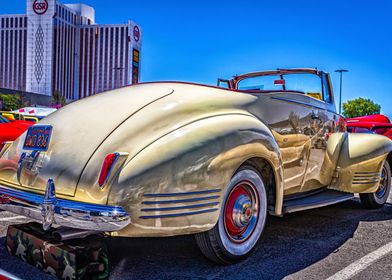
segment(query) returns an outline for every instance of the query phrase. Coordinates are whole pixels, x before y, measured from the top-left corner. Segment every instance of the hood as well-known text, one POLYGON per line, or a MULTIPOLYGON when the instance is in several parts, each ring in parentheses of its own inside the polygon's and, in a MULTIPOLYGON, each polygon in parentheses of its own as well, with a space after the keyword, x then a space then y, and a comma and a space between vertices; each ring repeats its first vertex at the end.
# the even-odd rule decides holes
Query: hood
POLYGON ((48 151, 39 153, 34 158, 34 164, 21 170, 20 180, 18 181, 16 172, 18 161, 23 151, 31 155, 31 151, 24 151, 23 146, 26 133, 17 139, 10 148, 0 160, 0 176, 2 180, 20 187, 40 191, 44 190, 48 179, 52 178, 56 184, 56 193, 73 197, 80 176, 87 163, 94 152, 105 140, 111 133, 132 115, 160 99, 171 94, 173 90, 158 84, 152 84, 143 86, 150 89, 141 93, 139 90, 142 85, 127 87, 99 94, 70 104, 50 115, 40 122, 40 125, 49 125, 53 127, 48 151))

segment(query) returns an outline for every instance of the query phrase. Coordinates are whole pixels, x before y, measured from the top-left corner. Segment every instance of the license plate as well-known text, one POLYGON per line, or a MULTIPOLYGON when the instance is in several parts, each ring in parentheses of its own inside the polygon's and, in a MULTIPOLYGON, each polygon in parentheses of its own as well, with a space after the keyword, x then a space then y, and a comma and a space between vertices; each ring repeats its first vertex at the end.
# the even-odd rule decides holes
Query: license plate
POLYGON ((48 150, 50 140, 52 131, 52 126, 48 125, 37 125, 33 126, 30 126, 28 129, 24 144, 23 149, 27 150, 46 151, 48 150))

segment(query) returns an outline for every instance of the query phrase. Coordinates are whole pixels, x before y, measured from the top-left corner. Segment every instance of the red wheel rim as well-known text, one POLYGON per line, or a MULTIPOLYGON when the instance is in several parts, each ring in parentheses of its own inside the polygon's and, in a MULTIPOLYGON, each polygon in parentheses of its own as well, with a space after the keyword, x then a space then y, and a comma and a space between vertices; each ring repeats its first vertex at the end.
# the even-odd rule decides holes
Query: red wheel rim
POLYGON ((227 236, 235 243, 241 243, 246 241, 252 234, 257 224, 259 213, 259 199, 257 191, 254 185, 246 180, 239 183, 232 189, 227 198, 224 211, 224 224, 227 236))

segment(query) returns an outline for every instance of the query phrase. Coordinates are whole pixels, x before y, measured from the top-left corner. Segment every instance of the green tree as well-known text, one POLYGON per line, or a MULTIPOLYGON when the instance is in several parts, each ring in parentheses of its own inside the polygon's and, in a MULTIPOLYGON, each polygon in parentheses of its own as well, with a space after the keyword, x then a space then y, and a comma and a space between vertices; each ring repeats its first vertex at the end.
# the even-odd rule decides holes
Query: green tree
POLYGON ((53 101, 55 104, 59 104, 63 106, 65 105, 66 101, 65 97, 61 94, 62 93, 58 91, 54 91, 53 94, 53 101))
POLYGON ((354 99, 343 103, 343 114, 345 117, 350 118, 375 114, 379 114, 380 112, 381 107, 380 105, 373 102, 372 100, 360 97, 355 99, 354 99))
POLYGON ((11 94, 0 94, 0 98, 2 103, 3 110, 11 111, 19 108, 21 104, 21 100, 20 100, 19 96, 11 94))

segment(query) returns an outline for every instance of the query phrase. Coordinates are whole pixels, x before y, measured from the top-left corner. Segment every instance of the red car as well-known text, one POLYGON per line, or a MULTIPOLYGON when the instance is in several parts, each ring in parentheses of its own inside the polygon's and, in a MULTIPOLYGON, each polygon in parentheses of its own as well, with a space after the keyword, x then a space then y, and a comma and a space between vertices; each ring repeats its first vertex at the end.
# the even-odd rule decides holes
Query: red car
POLYGON ((392 124, 389 119, 389 118, 383 115, 368 115, 370 116, 365 116, 354 118, 350 118, 346 119, 347 132, 358 133, 373 133, 380 134, 392 139, 392 124))
POLYGON ((16 139, 24 132, 28 129, 28 127, 34 124, 34 122, 15 120, 16 121, 11 121, 1 116, 0 117, 0 147, 3 142, 9 141, 13 141, 16 139))

